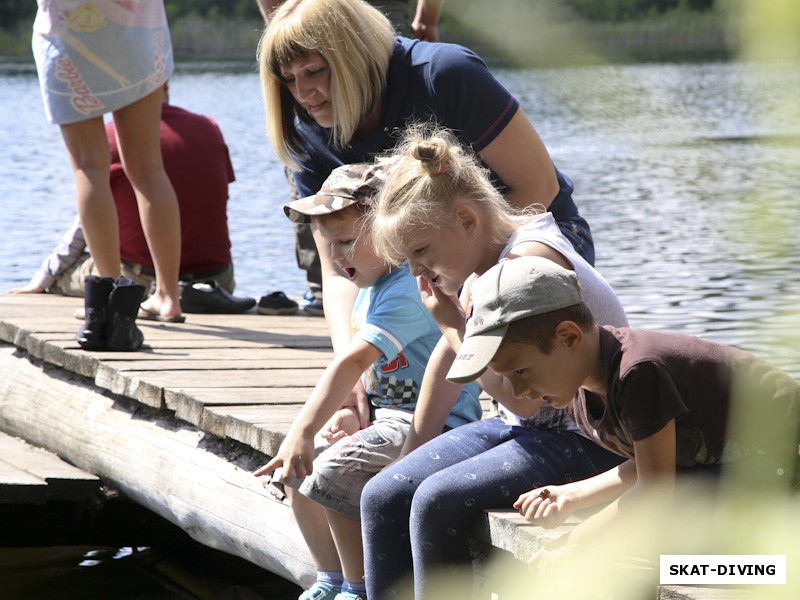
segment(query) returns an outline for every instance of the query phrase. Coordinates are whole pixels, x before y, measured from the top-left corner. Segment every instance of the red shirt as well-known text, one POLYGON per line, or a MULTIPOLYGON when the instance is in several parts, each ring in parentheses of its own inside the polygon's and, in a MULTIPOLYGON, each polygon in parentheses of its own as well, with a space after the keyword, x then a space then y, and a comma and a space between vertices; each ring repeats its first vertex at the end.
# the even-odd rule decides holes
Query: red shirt
MULTIPOLYGON (((201 115, 164 103, 160 128, 162 154, 166 171, 175 190, 180 210, 181 242, 180 273, 200 273, 222 268, 231 263, 231 247, 227 222, 228 185, 235 177, 227 146, 216 122, 208 116, 201 115)), ((111 153, 111 186, 117 209, 119 221, 121 258, 125 261, 152 267, 153 263, 141 225, 134 191, 122 168, 113 123, 109 122, 106 127, 111 153)))

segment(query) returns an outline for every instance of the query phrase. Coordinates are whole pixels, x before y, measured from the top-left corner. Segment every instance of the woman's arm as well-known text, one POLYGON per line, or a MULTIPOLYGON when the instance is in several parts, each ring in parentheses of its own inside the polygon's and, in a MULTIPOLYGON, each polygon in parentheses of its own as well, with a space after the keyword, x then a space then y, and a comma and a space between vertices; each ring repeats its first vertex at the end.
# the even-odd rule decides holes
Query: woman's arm
POLYGON ((479 154, 488 167, 501 178, 508 188, 505 192, 505 197, 512 206, 519 208, 525 208, 537 204, 547 208, 559 192, 559 186, 554 165, 546 147, 523 110, 519 108, 514 116, 501 132, 479 154))

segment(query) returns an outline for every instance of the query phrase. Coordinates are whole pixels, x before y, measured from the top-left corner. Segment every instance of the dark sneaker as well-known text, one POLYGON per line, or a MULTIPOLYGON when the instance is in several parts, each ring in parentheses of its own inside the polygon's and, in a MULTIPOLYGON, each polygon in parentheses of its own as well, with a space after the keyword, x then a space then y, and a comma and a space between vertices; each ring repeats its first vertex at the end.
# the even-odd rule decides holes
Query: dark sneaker
POLYGON ((282 291, 277 291, 260 298, 257 308, 258 313, 266 315, 284 315, 295 314, 299 308, 298 303, 287 297, 282 291))
POLYGON ((304 312, 314 316, 324 316, 323 301, 317 298, 311 290, 308 290, 304 296, 302 305, 304 312))

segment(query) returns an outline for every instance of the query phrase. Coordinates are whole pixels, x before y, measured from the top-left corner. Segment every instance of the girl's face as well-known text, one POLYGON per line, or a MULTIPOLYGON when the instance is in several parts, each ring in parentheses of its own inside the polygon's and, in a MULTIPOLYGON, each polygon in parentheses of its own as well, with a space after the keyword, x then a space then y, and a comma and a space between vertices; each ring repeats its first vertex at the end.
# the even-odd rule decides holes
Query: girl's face
POLYGON ((326 60, 318 52, 310 52, 305 55, 297 57, 282 65, 280 69, 280 75, 283 81, 297 103, 312 116, 315 121, 322 127, 330 129, 333 125, 333 113, 330 96, 330 67, 326 60))
POLYGON ((467 219, 456 213, 451 224, 444 226, 428 226, 419 228, 406 237, 405 241, 398 250, 408 259, 410 268, 413 275, 424 278, 448 295, 456 294, 465 281, 478 269, 486 251, 478 241, 475 232, 476 224, 469 214, 467 219))
POLYGON ((366 288, 372 286, 389 270, 390 266, 375 255, 368 232, 362 229, 360 215, 355 211, 350 211, 347 215, 341 218, 325 218, 317 223, 320 233, 330 244, 331 259, 347 278, 360 288, 366 288))

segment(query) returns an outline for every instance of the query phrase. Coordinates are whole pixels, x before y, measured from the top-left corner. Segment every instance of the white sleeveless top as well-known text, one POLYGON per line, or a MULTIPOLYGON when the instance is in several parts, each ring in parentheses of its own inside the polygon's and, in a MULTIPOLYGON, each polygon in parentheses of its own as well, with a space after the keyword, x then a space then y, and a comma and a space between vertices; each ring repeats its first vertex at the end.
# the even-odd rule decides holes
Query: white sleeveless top
MULTIPOLYGON (((585 302, 592 313, 598 325, 611 325, 617 327, 626 327, 628 322, 625 312, 620 301, 608 282, 586 260, 581 257, 560 230, 552 214, 548 212, 537 216, 514 232, 499 256, 502 261, 513 248, 521 243, 536 242, 544 244, 560 253, 571 265, 577 276, 585 302)), ((567 411, 555 409, 551 407, 543 407, 532 417, 523 419, 502 406, 498 406, 498 412, 505 423, 512 425, 518 425, 549 429, 567 429, 577 431, 577 427, 567 415, 567 411)))

